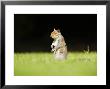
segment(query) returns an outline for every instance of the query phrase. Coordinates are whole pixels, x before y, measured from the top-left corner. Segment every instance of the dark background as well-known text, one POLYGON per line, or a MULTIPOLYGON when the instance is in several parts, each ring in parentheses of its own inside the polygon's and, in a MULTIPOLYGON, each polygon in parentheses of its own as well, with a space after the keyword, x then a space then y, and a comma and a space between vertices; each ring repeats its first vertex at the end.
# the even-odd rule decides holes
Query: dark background
POLYGON ((64 37, 69 51, 82 51, 87 50, 88 45, 90 49, 90 51, 96 51, 97 49, 97 15, 95 14, 15 14, 14 17, 14 51, 17 52, 26 52, 41 51, 45 51, 50 52, 51 49, 50 46, 53 40, 54 39, 50 38, 50 34, 53 30, 54 28, 58 29, 59 28, 61 32, 64 37))

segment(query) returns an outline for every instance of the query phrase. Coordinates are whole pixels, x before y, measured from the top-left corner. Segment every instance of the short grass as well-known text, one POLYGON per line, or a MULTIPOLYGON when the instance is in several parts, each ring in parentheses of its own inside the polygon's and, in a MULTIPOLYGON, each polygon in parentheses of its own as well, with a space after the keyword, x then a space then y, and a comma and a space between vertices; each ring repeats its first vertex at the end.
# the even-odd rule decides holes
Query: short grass
POLYGON ((68 55, 67 59, 62 61, 55 60, 52 53, 38 52, 33 52, 29 53, 15 53, 14 56, 14 75, 17 76, 96 76, 97 74, 97 56, 96 52, 69 52, 68 55))

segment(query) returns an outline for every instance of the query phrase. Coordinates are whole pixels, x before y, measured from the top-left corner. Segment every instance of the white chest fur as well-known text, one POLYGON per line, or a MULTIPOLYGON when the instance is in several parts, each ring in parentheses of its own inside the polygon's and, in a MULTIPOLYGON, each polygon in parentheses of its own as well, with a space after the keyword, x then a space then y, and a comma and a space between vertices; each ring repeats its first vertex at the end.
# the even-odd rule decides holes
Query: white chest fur
POLYGON ((57 46, 58 46, 59 41, 58 37, 52 44, 53 45, 56 47, 57 46))
MULTIPOLYGON (((67 55, 67 50, 66 46, 64 46, 62 54, 60 51, 61 44, 62 40, 61 42, 62 38, 62 36, 60 36, 51 44, 55 46, 54 49, 54 58, 58 60, 62 60, 66 59, 67 55)), ((65 43, 65 42, 64 41, 64 43, 65 43)))

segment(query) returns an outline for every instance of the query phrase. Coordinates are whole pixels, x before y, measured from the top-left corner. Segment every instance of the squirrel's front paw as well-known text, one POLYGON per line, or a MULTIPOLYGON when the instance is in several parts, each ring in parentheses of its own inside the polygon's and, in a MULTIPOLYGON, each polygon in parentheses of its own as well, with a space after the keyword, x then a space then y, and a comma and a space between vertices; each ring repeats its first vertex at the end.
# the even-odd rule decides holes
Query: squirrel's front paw
POLYGON ((52 49, 51 52, 54 52, 56 50, 52 49))
POLYGON ((55 46, 53 45, 51 45, 52 50, 55 46))

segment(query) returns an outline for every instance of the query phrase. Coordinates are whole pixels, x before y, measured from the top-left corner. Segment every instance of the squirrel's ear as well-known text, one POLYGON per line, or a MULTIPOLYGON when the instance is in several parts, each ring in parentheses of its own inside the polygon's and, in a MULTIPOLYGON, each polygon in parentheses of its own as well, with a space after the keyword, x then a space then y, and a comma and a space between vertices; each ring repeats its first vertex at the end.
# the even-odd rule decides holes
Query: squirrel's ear
POLYGON ((55 32, 55 27, 54 30, 55 32))

